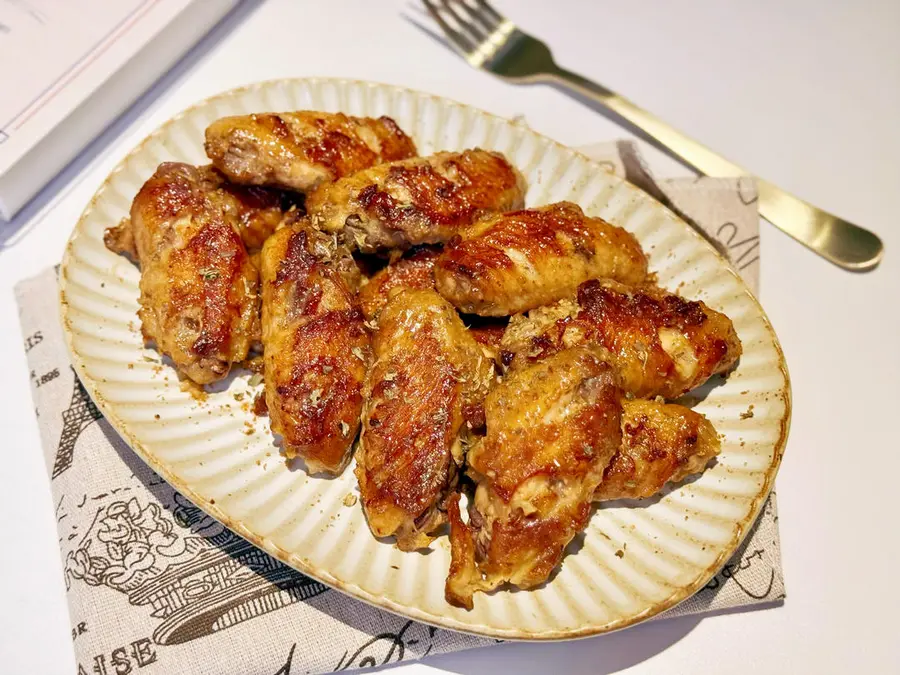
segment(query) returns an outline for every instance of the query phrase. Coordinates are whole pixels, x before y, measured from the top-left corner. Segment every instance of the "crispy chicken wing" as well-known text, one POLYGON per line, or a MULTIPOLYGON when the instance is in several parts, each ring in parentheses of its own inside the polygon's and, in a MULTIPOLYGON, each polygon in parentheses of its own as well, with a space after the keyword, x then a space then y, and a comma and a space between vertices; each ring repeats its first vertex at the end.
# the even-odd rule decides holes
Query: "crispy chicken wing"
POLYGON ((511 369, 502 381, 491 390, 485 402, 487 434, 468 454, 469 470, 477 484, 468 524, 462 522, 454 498, 450 502, 452 564, 445 591, 449 602, 472 608, 472 594, 509 582, 521 588, 530 588, 544 582, 555 568, 570 540, 587 525, 592 497, 603 476, 604 469, 621 445, 621 394, 613 369, 604 361, 601 348, 585 345, 555 353, 544 360, 511 369))
MULTIPOLYGON (((406 289, 434 289, 433 268, 436 259, 440 252, 438 248, 425 246, 417 248, 375 273, 361 289, 359 295, 361 305, 366 318, 371 321, 376 319, 381 310, 391 297, 406 289)), ((504 319, 474 317, 470 316, 464 319, 470 333, 488 357, 495 361, 499 359, 500 346, 508 321, 504 319)))
MULTIPOLYGON (((175 164, 186 168, 183 173, 189 173, 197 191, 206 194, 225 210, 226 217, 236 226, 246 247, 252 252, 261 248, 266 238, 272 234, 282 219, 284 212, 291 208, 302 207, 302 195, 285 191, 259 187, 234 185, 228 182, 213 166, 193 167, 175 164)), ((114 252, 128 255, 136 260, 137 256, 131 222, 125 218, 118 226, 106 230, 104 239, 107 247, 114 252)), ((182 174, 168 170, 162 175, 174 177, 182 174)))
POLYGON ((455 482, 457 469, 463 458, 462 442, 483 417, 482 402, 493 376, 493 368, 450 305, 433 291, 412 289, 393 296, 381 312, 378 329, 373 339, 374 363, 366 379, 363 430, 357 454, 357 474, 364 509, 372 532, 379 537, 395 535, 399 549, 410 550, 425 547, 433 540, 432 532, 446 521, 440 504, 455 482))
POLYGON ((419 244, 432 244, 446 241, 482 216, 522 207, 525 188, 524 180, 515 168, 499 153, 475 149, 459 153, 441 152, 431 156, 395 162, 374 167, 320 188, 308 196, 307 207, 314 223, 323 230, 332 232, 345 231, 348 241, 353 241, 363 253, 386 248, 406 248, 419 244))
POLYGON ((440 252, 433 247, 421 247, 396 260, 374 274, 360 290, 359 297, 361 306, 367 320, 374 320, 388 301, 391 296, 405 289, 434 289, 433 272, 434 261, 440 252))
POLYGON ((279 113, 264 113, 221 118, 207 127, 205 149, 213 164, 235 183, 278 187, 307 192, 323 183, 332 181, 380 163, 416 156, 415 144, 390 117, 361 118, 335 113, 300 111, 279 113))
POLYGON ((652 496, 661 490, 665 484, 678 482, 690 475, 702 472, 711 459, 718 455, 721 445, 713 425, 702 415, 682 406, 640 399, 623 402, 622 429, 622 446, 606 468, 602 481, 594 494, 594 499, 600 501, 619 499, 643 499, 652 496))
POLYGON ((573 294, 578 285, 587 280, 602 277, 633 284, 642 283, 647 275, 647 260, 636 239, 629 233, 598 218, 587 217, 575 203, 563 202, 546 206, 498 215, 478 223, 462 233, 461 239, 450 244, 436 262, 434 271, 437 290, 461 311, 489 316, 510 315, 548 304, 573 294))
POLYGON ((539 358, 559 349, 586 342, 596 343, 608 350, 608 357, 622 375, 624 388, 639 397, 661 396, 675 398, 702 384, 713 374, 725 372, 734 365, 741 353, 741 343, 729 318, 698 301, 689 301, 659 288, 632 288, 609 281, 592 280, 579 286, 576 300, 563 300, 551 306, 531 311, 528 316, 513 317, 502 344, 507 362, 514 353, 519 360, 539 358))
POLYGON ((122 229, 109 232, 107 238, 110 244, 132 249, 141 266, 139 315, 145 339, 155 341, 159 350, 171 358, 179 371, 198 384, 208 384, 226 376, 232 364, 246 358, 251 342, 258 333, 258 276, 240 236, 239 227, 228 199, 220 191, 208 189, 203 170, 184 164, 164 162, 142 187, 132 205, 127 235, 122 229))
POLYGON ((350 458, 350 450, 359 428, 363 385, 370 354, 370 340, 353 288, 353 262, 348 249, 336 245, 335 238, 313 229, 306 221, 287 224, 266 241, 261 258, 262 299, 262 333, 264 348, 266 401, 273 430, 283 436, 286 456, 302 456, 311 472, 340 473, 350 458))

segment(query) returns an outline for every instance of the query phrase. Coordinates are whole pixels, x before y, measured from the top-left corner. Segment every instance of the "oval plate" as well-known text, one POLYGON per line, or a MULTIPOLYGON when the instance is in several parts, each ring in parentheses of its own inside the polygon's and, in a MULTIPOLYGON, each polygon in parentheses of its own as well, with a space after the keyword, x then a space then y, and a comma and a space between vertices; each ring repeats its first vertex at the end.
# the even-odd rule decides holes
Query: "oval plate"
POLYGON ((783 355, 766 316, 741 280, 705 240, 660 204, 582 155, 520 125, 449 100, 392 86, 345 80, 299 79, 265 82, 226 93, 196 105, 163 125, 127 156, 109 176, 80 219, 68 245, 61 270, 61 313, 72 360, 83 383, 105 416, 145 462, 203 510, 278 559, 328 585, 387 610, 442 627, 506 639, 567 639, 607 632, 645 620, 694 594, 728 560, 757 516, 773 484, 790 424, 790 387, 783 355), (471 612, 447 605, 442 592, 450 558, 446 536, 433 544, 431 554, 405 553, 371 536, 360 507, 346 496, 358 494, 352 466, 336 479, 312 478, 287 466, 274 444, 265 418, 255 418, 249 409, 255 392, 246 373, 232 376, 202 403, 181 389, 175 372, 154 351, 143 348, 137 315, 139 271, 103 246, 103 230, 127 216, 134 194, 163 160, 204 164, 204 128, 219 116, 298 109, 338 111, 365 116, 389 115, 414 137, 422 154, 478 146, 503 152, 527 176, 529 206, 567 200, 634 233, 645 248, 662 285, 723 311, 733 320, 745 348, 738 369, 696 405, 724 437, 720 459, 698 479, 636 506, 608 505, 595 511, 580 551, 566 556, 557 576, 535 591, 478 594, 471 612))

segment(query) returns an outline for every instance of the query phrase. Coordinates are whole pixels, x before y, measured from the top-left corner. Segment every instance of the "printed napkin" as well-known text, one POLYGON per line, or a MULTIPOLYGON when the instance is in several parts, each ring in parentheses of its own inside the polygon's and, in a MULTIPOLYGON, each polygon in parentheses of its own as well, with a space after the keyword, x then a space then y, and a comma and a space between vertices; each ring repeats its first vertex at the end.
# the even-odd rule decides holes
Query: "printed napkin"
MULTIPOLYGON (((58 289, 55 269, 19 284, 16 289, 34 399, 53 496, 79 675, 191 673, 214 675, 299 675, 358 669, 497 643, 490 640, 439 629, 384 612, 314 581, 261 552, 195 507, 138 459, 105 421, 70 368, 58 317, 58 289)), ((754 289, 758 278, 758 223, 755 186, 751 180, 696 179, 656 181, 629 142, 590 146, 583 150, 671 207, 720 245, 754 289)), ((784 597, 774 493, 754 528, 737 554, 700 592, 665 615, 676 616, 776 602, 784 597)))

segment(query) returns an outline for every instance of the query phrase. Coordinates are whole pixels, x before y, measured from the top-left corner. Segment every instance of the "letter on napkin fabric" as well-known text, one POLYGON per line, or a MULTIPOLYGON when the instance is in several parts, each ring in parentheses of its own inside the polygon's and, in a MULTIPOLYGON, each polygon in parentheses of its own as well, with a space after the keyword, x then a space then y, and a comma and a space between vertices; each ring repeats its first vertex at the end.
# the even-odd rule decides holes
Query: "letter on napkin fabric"
MULTIPOLYGON (((56 271, 51 269, 16 288, 36 410, 52 490, 79 673, 160 675, 173 672, 219 675, 292 675, 350 670, 497 643, 489 640, 433 628, 392 615, 332 590, 286 566, 239 538, 186 500, 137 458, 103 419, 70 368, 59 322, 56 271)), ((649 192, 663 197, 736 254, 731 258, 754 289, 758 268, 755 187, 750 181, 709 179, 654 182, 628 142, 586 148, 589 154, 649 192)), ((774 493, 740 551, 703 590, 665 615, 673 616, 768 603, 784 598, 774 493)))

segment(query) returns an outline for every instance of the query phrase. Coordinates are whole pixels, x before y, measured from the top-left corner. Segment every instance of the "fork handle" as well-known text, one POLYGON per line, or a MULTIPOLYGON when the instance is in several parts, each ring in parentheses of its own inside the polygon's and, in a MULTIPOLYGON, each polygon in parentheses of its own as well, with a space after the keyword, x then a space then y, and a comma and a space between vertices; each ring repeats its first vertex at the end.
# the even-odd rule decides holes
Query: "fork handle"
MULTIPOLYGON (((883 255, 883 245, 878 235, 817 208, 767 181, 757 178, 760 214, 771 223, 832 263, 850 271, 867 271, 877 266, 883 255)), ((550 80, 599 103, 613 111, 705 175, 720 177, 734 177, 752 175, 741 167, 730 162, 696 141, 686 136, 625 98, 606 88, 575 73, 558 67, 548 75, 550 80)))

